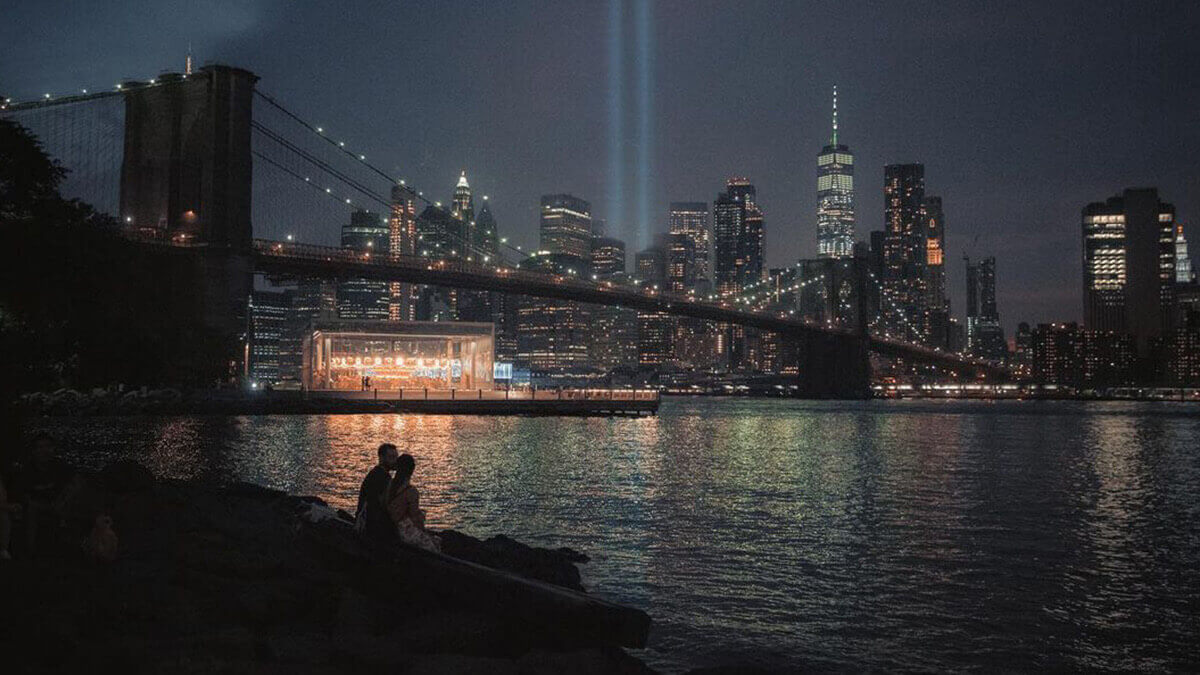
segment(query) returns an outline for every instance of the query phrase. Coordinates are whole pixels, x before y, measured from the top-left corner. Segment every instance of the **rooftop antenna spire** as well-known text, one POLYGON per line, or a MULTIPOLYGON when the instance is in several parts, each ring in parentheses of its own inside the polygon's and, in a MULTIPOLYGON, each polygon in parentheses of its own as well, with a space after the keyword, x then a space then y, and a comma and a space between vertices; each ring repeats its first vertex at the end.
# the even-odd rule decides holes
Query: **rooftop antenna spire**
POLYGON ((837 145, 838 141, 838 120, 837 97, 837 86, 835 83, 833 90, 833 104, 832 127, 832 136, 831 145, 837 145))
POLYGON ((185 75, 191 75, 193 62, 192 61, 192 51, 191 44, 189 41, 185 62, 185 75))

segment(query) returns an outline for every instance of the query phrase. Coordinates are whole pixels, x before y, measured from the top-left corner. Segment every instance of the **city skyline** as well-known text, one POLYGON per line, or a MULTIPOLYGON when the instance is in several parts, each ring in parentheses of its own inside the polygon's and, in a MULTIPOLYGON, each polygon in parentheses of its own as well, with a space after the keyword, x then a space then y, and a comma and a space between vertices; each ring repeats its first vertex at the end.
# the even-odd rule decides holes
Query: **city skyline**
MULTIPOLYGON (((945 202, 947 283, 955 316, 962 316, 964 280, 960 256, 996 256, 1004 273, 997 291, 1007 334, 1017 323, 1080 319, 1078 209, 1099 194, 1113 194, 1127 187, 1154 186, 1177 207, 1188 238, 1195 241, 1200 201, 1191 160, 1200 133, 1184 114, 1197 98, 1196 78, 1181 69, 1197 59, 1196 47, 1180 37, 1200 22, 1197 12, 1181 6, 1135 5, 1102 16, 1040 6, 991 14, 944 5, 905 17, 890 8, 865 13, 839 9, 846 45, 822 36, 799 46, 768 25, 812 26, 828 19, 826 8, 783 5, 776 11, 743 16, 718 7, 684 14, 678 4, 653 4, 656 97, 654 164, 660 173, 651 195, 655 232, 665 232, 668 202, 706 198, 728 175, 752 175, 770 221, 765 233, 769 267, 811 256, 816 247, 811 159, 828 135, 828 92, 836 81, 843 128, 850 129, 858 166, 857 235, 862 241, 883 222, 881 179, 887 163, 920 161, 945 202), (1103 104, 1118 81, 1146 104, 1134 111, 1103 104), (976 58, 968 63, 941 57, 974 40, 976 58), (1100 55, 1085 47, 1098 39, 1119 46, 1100 55), (1039 25, 1067 25, 1062 36, 1039 35, 1039 25), (728 37, 759 36, 732 53, 728 37), (832 67, 817 71, 785 65, 820 61, 832 67), (906 82, 930 84, 915 98, 906 82), (862 33, 870 26, 887 24, 879 36, 862 33), (705 91, 716 105, 696 106, 705 91), (911 51, 914 64, 892 58, 911 51), (1036 170, 1022 168, 1033 157, 1036 170)), ((280 97, 309 102, 321 121, 353 142, 370 143, 374 158, 444 199, 463 168, 489 193, 502 234, 527 247, 536 240, 538 196, 567 191, 589 200, 633 252, 651 243, 609 214, 607 150, 607 59, 610 5, 524 5, 502 9, 469 2, 414 8, 404 16, 419 39, 407 44, 351 38, 387 28, 401 19, 383 6, 360 6, 337 28, 310 16, 317 8, 295 7, 288 22, 279 22, 270 3, 148 9, 133 3, 112 13, 67 2, 63 13, 29 6, 15 9, 22 34, 7 36, 17 57, 0 66, 6 94, 24 98, 180 67, 189 41, 197 60, 243 63, 258 71, 280 97), (519 54, 479 35, 515 35, 541 24, 562 26, 537 53, 519 54), (344 59, 319 66, 291 47, 332 39, 310 32, 315 25, 344 37, 344 59), (75 53, 95 47, 108 27, 128 32, 136 46, 87 60, 75 53), (448 66, 418 47, 439 39, 463 58, 448 66), (542 82, 560 89, 567 108, 548 107, 532 98, 542 82), (67 37, 65 48, 49 52, 36 39, 50 31, 67 37), (404 88, 386 73, 398 59, 406 64, 404 88), (528 124, 560 114, 574 124, 528 124), (395 97, 413 85, 422 95, 402 102, 395 97)), ((318 239, 335 243, 336 229, 326 226, 318 239)))

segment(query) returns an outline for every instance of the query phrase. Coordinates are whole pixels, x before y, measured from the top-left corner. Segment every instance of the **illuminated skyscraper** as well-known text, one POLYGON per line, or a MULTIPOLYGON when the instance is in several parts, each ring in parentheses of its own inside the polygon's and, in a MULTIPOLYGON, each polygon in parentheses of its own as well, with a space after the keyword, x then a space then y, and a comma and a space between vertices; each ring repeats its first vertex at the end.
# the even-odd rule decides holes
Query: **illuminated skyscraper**
POLYGON ((925 276, 927 241, 925 234, 924 193, 924 168, 922 164, 899 164, 885 166, 885 218, 881 312, 884 332, 896 338, 924 342, 925 288, 925 276))
MULTIPOLYGON (((611 305, 594 305, 589 307, 591 325, 589 351, 590 365, 609 374, 615 371, 634 371, 638 363, 638 311, 611 305)), ((593 240, 591 263, 592 273, 598 280, 611 280, 615 283, 628 283, 632 280, 626 272, 626 245, 621 239, 597 235, 593 240)), ((595 231, 603 232, 603 228, 593 226, 595 231)))
POLYGON ((284 355, 284 338, 287 320, 292 304, 292 292, 255 291, 251 294, 248 311, 249 323, 247 332, 248 374, 253 385, 265 387, 277 387, 282 380, 288 365, 296 359, 294 354, 284 355))
POLYGON ((949 300, 946 294, 944 257, 945 251, 945 222, 941 196, 929 196, 924 199, 925 235, 925 293, 926 308, 924 318, 924 330, 929 346, 942 349, 949 349, 949 321, 950 309, 949 300))
MULTIPOLYGON (((388 283, 363 279, 350 279, 339 283, 337 293, 338 315, 340 319, 361 320, 387 320, 389 316, 390 296, 388 283)), ((342 227, 341 240, 342 248, 357 252, 364 256, 387 256, 390 233, 388 225, 384 223, 378 214, 358 208, 351 215, 350 223, 342 227)))
MULTIPOLYGON (((391 192, 391 211, 388 222, 389 254, 400 256, 415 256, 417 239, 415 204, 416 196, 411 189, 401 185, 393 185, 391 192)), ((389 282, 389 321, 415 321, 415 288, 413 284, 389 282)))
POLYGON ((590 259, 592 242, 592 220, 590 203, 568 194, 544 195, 541 199, 540 230, 540 249, 555 254, 569 255, 585 262, 590 259))
MULTIPOLYGON (((589 349, 592 328, 590 307, 574 301, 551 298, 523 297, 517 308, 518 319, 516 328, 518 363, 531 369, 533 378, 550 377, 583 370, 590 366, 589 349)), ((519 269, 562 275, 567 275, 579 271, 580 262, 577 256, 567 254, 542 252, 528 257, 519 263, 519 269)))
POLYGON ((763 215, 756 203, 756 189, 746 178, 734 177, 728 180, 726 192, 718 194, 713 207, 714 281, 719 291, 725 293, 735 292, 763 280, 763 215))
MULTIPOLYGON (((713 206, 714 278, 717 292, 724 294, 737 293, 763 281, 763 247, 764 221, 763 214, 756 203, 756 190, 747 178, 733 177, 728 180, 726 192, 718 194, 713 206)), ((718 337, 719 359, 726 362, 731 369, 754 368, 754 346, 757 332, 747 330, 740 326, 726 326, 718 337)))
POLYGON ((832 136, 829 143, 818 154, 817 183, 818 208, 817 215, 818 243, 818 258, 840 258, 853 256, 855 215, 854 210, 854 188, 853 181, 854 157, 849 147, 838 143, 837 86, 834 87, 832 136))
POLYGON ((415 247, 417 255, 436 260, 456 260, 465 256, 463 244, 466 240, 464 223, 454 216, 452 212, 435 205, 428 205, 417 218, 416 225, 418 240, 415 247))
MULTIPOLYGON (((674 331, 674 317, 664 312, 654 312, 638 311, 638 355, 639 365, 643 368, 657 368, 663 366, 671 356, 672 339, 674 331)), ((642 282, 643 287, 662 289, 667 285, 667 252, 660 243, 636 254, 636 278, 642 282)))
POLYGON ((1156 188, 1125 189, 1122 195, 1111 197, 1105 202, 1088 204, 1082 211, 1084 315, 1085 327, 1090 331, 1106 331, 1133 335, 1139 355, 1146 356, 1154 339, 1161 336, 1169 320, 1172 284, 1177 276, 1175 206, 1160 201, 1156 188))
POLYGON ((463 231, 466 239, 461 246, 465 251, 464 257, 473 256, 477 253, 469 249, 474 248, 478 240, 476 229, 475 212, 471 190, 464 171, 460 175, 454 191, 451 207, 451 215, 463 222, 463 231))
POLYGON ((708 206, 706 202, 671 202, 669 213, 669 225, 670 239, 667 254, 667 274, 669 285, 673 291, 682 292, 695 290, 706 291, 711 283, 710 251, 711 247, 708 206))
POLYGON ((626 252, 625 243, 618 239, 606 237, 595 237, 593 241, 591 260, 592 273, 600 279, 606 279, 619 274, 624 274, 626 270, 626 252))
POLYGON ((1183 224, 1177 224, 1175 230, 1175 282, 1179 284, 1186 284, 1195 280, 1189 255, 1188 250, 1187 242, 1184 236, 1183 228, 1183 224))
MULTIPOLYGON (((452 211, 437 205, 428 205, 417 218, 416 223, 418 238, 416 245, 416 254, 434 260, 465 260, 467 248, 463 245, 467 242, 465 223, 455 216, 452 211)), ((417 321, 449 321, 458 320, 458 303, 460 290, 448 287, 421 285, 419 289, 415 315, 417 321)))

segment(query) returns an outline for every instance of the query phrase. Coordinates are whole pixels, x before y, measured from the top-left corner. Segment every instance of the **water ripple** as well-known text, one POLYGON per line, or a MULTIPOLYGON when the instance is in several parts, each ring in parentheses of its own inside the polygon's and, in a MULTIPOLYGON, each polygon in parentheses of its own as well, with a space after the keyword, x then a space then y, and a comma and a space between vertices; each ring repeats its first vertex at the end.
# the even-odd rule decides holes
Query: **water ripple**
POLYGON ((504 532, 541 545, 569 545, 591 554, 584 581, 595 593, 647 609, 656 620, 647 658, 665 670, 732 662, 817 670, 1195 670, 1200 667, 1200 440, 1200 414, 1183 404, 901 401, 854 403, 688 399, 665 402, 659 417, 647 419, 490 418, 401 415, 53 420, 45 423, 80 461, 97 467, 116 457, 134 457, 164 476, 206 480, 247 479, 350 506, 379 441, 390 440, 418 458, 418 477, 432 526, 457 528, 483 536, 504 532))

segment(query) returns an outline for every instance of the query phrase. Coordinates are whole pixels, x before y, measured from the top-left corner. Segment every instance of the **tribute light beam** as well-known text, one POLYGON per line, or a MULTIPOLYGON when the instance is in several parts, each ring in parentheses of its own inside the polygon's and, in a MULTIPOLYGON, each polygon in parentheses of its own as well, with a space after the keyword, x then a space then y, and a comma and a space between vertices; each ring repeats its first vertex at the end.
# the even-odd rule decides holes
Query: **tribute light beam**
POLYGON ((619 226, 624 218, 625 203, 624 140, 624 122, 623 51, 624 47, 623 30, 623 0, 610 0, 609 25, 609 153, 609 195, 608 216, 613 225, 619 226))
POLYGON ((637 0, 636 13, 636 29, 638 72, 638 134, 637 161, 636 174, 638 183, 637 188, 637 214, 640 246, 650 245, 651 217, 651 169, 653 137, 652 115, 653 109, 652 97, 653 59, 652 38, 652 8, 649 0, 637 0))

